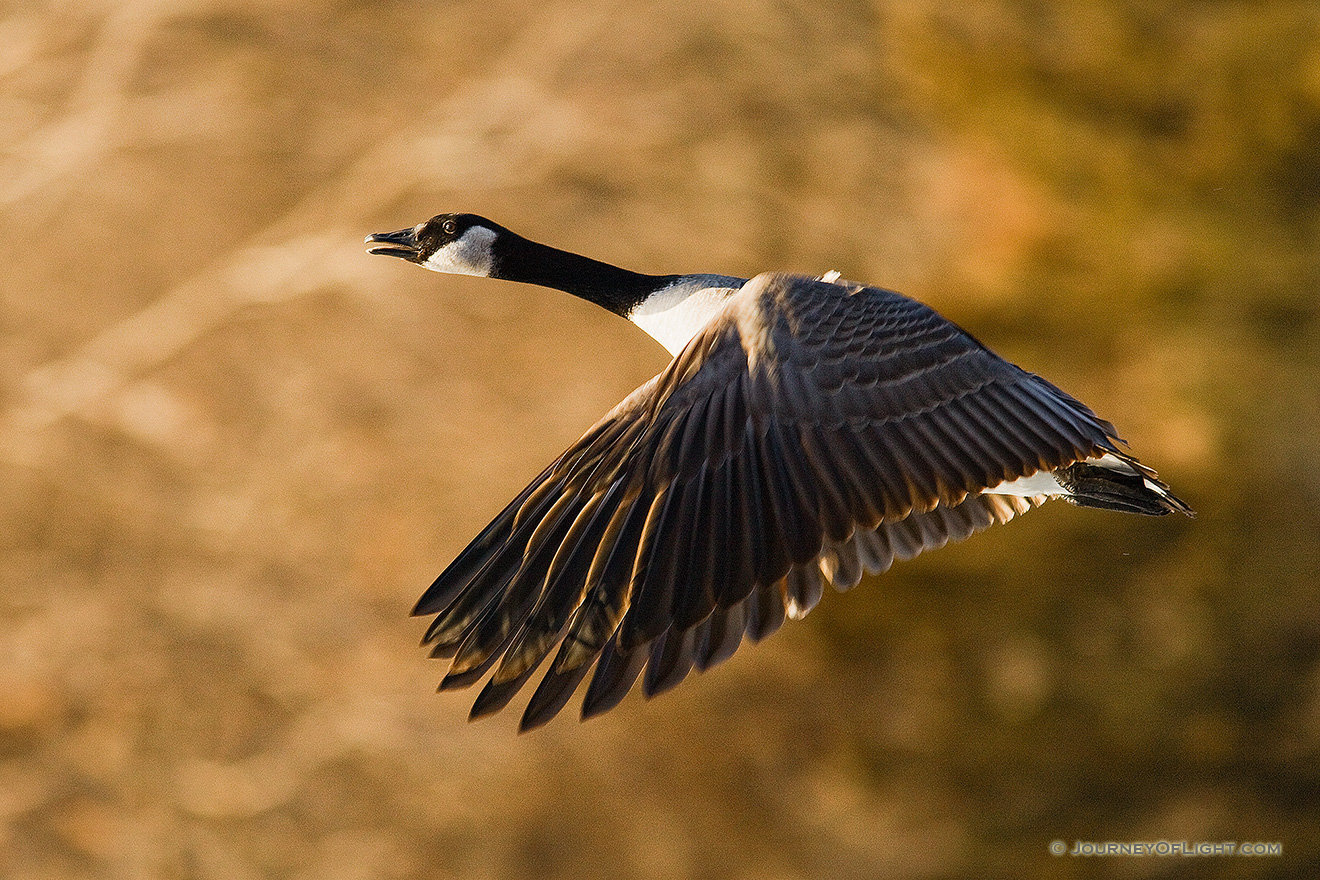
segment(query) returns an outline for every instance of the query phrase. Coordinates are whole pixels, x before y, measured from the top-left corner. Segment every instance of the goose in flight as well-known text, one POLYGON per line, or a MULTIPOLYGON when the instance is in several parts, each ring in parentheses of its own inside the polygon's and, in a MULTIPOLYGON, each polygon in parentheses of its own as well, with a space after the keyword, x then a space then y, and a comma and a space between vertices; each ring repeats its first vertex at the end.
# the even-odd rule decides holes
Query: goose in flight
POLYGON ((871 573, 1014 517, 1054 497, 1091 507, 1152 515, 1193 512, 1150 469, 1122 450, 1115 428, 1066 392, 1002 359, 931 308, 891 291, 839 280, 770 273, 747 279, 718 275, 643 275, 528 240, 483 217, 446 213, 404 230, 367 236, 370 253, 403 258, 433 271, 497 278, 555 288, 592 301, 637 324, 674 355, 667 367, 628 396, 531 482, 459 555, 422 595, 413 614, 434 615, 424 639, 434 657, 452 659, 440 690, 470 686, 491 673, 470 712, 474 719, 502 709, 554 652, 520 720, 524 731, 548 722, 594 669, 580 710, 584 719, 613 708, 641 675, 648 697, 674 687, 693 669, 704 670, 815 607, 827 582, 845 591, 871 573))

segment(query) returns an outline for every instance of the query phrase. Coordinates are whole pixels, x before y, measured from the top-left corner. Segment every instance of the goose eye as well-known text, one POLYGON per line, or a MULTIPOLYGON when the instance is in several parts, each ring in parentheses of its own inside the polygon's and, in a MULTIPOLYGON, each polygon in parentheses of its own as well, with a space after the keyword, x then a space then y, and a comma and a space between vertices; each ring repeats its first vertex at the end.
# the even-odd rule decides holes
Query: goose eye
POLYGON ((447 234, 455 234, 457 230, 457 223, 452 219, 446 219, 442 224, 442 231, 447 234))

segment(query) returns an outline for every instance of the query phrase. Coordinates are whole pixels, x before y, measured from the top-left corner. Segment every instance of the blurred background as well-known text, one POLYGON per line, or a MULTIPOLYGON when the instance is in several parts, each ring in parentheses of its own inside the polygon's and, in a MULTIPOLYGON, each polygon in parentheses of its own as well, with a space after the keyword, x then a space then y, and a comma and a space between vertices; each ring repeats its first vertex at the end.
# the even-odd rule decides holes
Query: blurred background
POLYGON ((365 2, 349 0, 28 0, 0 4, 0 623, 0 876, 16 878, 868 878, 1317 876, 1320 863, 1320 9, 1314 2, 829 0, 365 2), (540 467, 667 360, 662 348, 622 320, 558 292, 434 274, 365 254, 361 238, 455 209, 483 213, 527 236, 646 272, 836 271, 926 300, 1003 354, 1090 402, 1200 514, 1155 520, 1055 506, 891 570, 654 702, 634 694, 610 715, 579 725, 574 704, 545 730, 517 737, 517 710, 468 726, 471 693, 433 694, 444 668, 415 647, 426 625, 406 615, 421 590, 540 467), (1281 841, 1281 858, 1085 859, 1048 855, 1051 840, 1281 841))

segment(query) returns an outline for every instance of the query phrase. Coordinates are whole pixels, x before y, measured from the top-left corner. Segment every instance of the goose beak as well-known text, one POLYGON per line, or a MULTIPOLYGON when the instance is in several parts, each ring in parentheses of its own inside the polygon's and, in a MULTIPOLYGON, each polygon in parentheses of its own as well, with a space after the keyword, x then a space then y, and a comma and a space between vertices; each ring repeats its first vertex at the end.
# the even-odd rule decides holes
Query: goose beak
POLYGON ((377 233, 366 236, 364 243, 374 245, 368 249, 368 253, 373 254, 393 256, 416 262, 420 257, 420 248, 415 228, 409 228, 398 231, 385 233, 377 233))

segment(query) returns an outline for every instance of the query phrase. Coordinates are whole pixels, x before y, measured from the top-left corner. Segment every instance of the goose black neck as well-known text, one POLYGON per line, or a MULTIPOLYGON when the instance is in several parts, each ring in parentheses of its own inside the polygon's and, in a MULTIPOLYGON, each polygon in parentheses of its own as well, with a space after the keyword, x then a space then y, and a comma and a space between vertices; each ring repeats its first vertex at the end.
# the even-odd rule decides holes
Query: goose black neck
POLYGON ((492 277, 557 289, 587 300, 625 317, 651 294, 671 284, 681 276, 671 275, 648 275, 634 272, 576 254, 531 241, 503 229, 493 248, 492 277))

